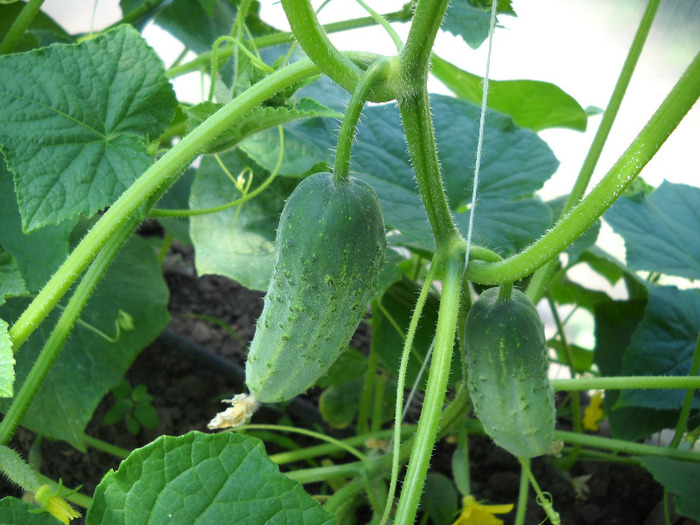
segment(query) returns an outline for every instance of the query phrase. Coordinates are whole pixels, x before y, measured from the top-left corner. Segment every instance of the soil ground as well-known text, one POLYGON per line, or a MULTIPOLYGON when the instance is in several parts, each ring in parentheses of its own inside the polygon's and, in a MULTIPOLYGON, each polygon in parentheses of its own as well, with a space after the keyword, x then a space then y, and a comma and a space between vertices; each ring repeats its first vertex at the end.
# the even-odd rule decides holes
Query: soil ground
MULTIPOLYGON (((111 395, 106 396, 87 429, 87 434, 127 449, 143 446, 162 434, 181 435, 193 430, 206 431, 206 424, 222 407, 219 400, 244 391, 235 371, 223 376, 219 366, 203 364, 194 352, 184 351, 180 340, 163 336, 142 352, 126 376, 133 386, 145 383, 161 420, 155 430, 144 430, 137 436, 130 434, 123 424, 108 426, 101 421, 114 400, 111 395)), ((254 323, 262 308, 262 294, 247 290, 227 279, 210 276, 198 278, 194 275, 190 250, 181 247, 166 265, 166 278, 171 291, 170 310, 173 318, 167 331, 177 334, 215 354, 240 365, 244 362, 245 348, 253 335, 254 323), (230 325, 236 332, 237 337, 209 321, 196 317, 203 315, 218 319, 230 325)), ((663 490, 645 471, 632 465, 586 461, 577 463, 569 472, 559 471, 548 458, 533 460, 533 472, 544 490, 550 492, 565 525, 661 525, 654 511, 661 500, 663 490), (586 492, 577 494, 570 479, 589 475, 586 492)), ((496 447, 486 438, 471 436, 470 441, 470 464, 473 492, 477 498, 492 503, 516 502, 519 482, 519 465, 513 457, 496 447)), ((118 468, 120 460, 91 448, 85 455, 64 443, 44 441, 41 445, 43 473, 54 479, 61 478, 67 488, 82 484, 84 493, 90 494, 107 470, 118 468)), ((453 445, 441 441, 433 455, 432 468, 449 476, 453 445)), ((30 431, 20 429, 11 445, 26 454, 36 438, 30 431)), ((533 498, 528 507, 528 523, 536 525, 545 519, 533 498)), ((17 490, 2 479, 0 483, 0 497, 10 494, 20 496, 17 490)), ((292 419, 301 422, 304 417, 306 404, 294 412, 292 419)), ((260 416, 273 421, 282 414, 269 410, 260 416)), ((687 524, 691 521, 675 521, 687 524)))

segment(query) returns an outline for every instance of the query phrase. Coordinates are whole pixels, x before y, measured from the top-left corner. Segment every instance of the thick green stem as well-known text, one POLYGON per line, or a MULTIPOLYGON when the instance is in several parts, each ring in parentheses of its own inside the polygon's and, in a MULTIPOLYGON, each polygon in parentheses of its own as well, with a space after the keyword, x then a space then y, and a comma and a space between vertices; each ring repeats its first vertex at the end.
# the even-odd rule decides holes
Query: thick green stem
POLYGON ((437 435, 449 374, 451 357, 454 346, 463 271, 463 257, 457 248, 445 254, 443 286, 437 323, 435 345, 424 401, 407 471, 397 509, 395 523, 406 524, 414 522, 424 485, 430 459, 437 435))
POLYGON ((142 204, 159 191, 173 182, 177 176, 199 153, 208 144, 223 132, 234 121, 281 90, 318 73, 318 68, 307 59, 290 65, 272 74, 253 86, 229 103, 186 136, 156 162, 124 192, 86 235, 36 297, 9 331, 15 350, 19 348, 72 285, 117 228, 130 217, 137 215, 142 204))
POLYGON ((661 447, 650 445, 646 445, 633 442, 565 431, 555 431, 555 438, 571 444, 579 444, 583 446, 613 451, 626 454, 640 456, 663 457, 685 461, 700 462, 700 453, 688 450, 680 450, 667 447, 661 447))
POLYGON ((399 56, 401 64, 401 88, 409 96, 419 91, 413 91, 421 88, 421 82, 427 79, 430 58, 433 44, 450 0, 419 0, 415 9, 407 40, 399 56))
POLYGON ((354 92, 362 74, 361 69, 335 47, 328 38, 318 20, 310 1, 306 0, 282 0, 282 5, 294 35, 307 56, 327 75, 338 84, 350 92, 354 92))
MULTIPOLYGON (((638 28, 604 114, 572 190, 563 208, 562 215, 570 211, 581 199, 584 195, 618 112, 654 19, 661 0, 650 0, 638 28)), ((530 299, 537 303, 544 293, 546 287, 550 281, 551 274, 554 269, 555 261, 550 261, 536 272, 529 284, 527 294, 530 299)))
POLYGON ((369 68, 362 76, 348 104, 347 109, 340 128, 335 157, 333 173, 335 183, 347 182, 349 178, 351 150, 354 141, 356 128, 366 101, 373 86, 384 78, 388 78, 392 66, 388 60, 383 59, 369 68))
POLYGON ((612 390, 635 389, 696 389, 700 388, 700 377, 676 376, 620 376, 618 377, 582 377, 571 379, 554 379, 550 381, 552 386, 555 391, 576 391, 598 389, 612 390))
POLYGON ((29 26, 39 11, 44 1, 45 0, 30 0, 22 9, 20 13, 13 23, 0 45, 0 54, 7 54, 13 51, 24 32, 29 26))
POLYGON ((521 252, 506 259, 501 262, 489 263, 474 261, 468 269, 468 279, 483 284, 496 284, 516 281, 530 274, 556 256, 578 238, 608 209, 617 198, 632 182, 663 144, 700 96, 700 54, 697 54, 689 67, 643 129, 597 186, 567 214, 560 219, 555 226, 537 241, 521 252))
POLYGON ((450 243, 456 238, 460 238, 448 205, 441 176, 427 89, 424 87, 420 94, 413 97, 398 99, 401 114, 409 152, 420 194, 434 235, 437 248, 450 243))
POLYGON ((73 294, 42 350, 0 424, 0 444, 5 445, 9 442, 13 434, 37 393, 64 344, 97 285, 120 248, 137 225, 137 221, 133 220, 122 224, 118 230, 114 232, 109 241, 99 253, 73 294))

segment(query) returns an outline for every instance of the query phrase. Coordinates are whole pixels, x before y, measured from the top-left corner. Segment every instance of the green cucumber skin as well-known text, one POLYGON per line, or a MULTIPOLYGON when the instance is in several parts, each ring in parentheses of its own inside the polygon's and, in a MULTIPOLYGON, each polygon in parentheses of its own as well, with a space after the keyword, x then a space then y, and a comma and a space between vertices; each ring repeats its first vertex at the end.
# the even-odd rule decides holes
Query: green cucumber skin
POLYGON ((303 180, 289 197, 282 212, 277 233, 275 266, 246 364, 246 383, 254 397, 265 404, 286 401, 307 390, 323 375, 346 348, 362 318, 384 261, 386 246, 386 237, 380 203, 373 189, 365 182, 352 178, 348 182, 335 183, 331 173, 317 173, 303 180))
POLYGON ((520 458, 530 458, 546 454, 554 440, 556 412, 553 393, 547 373, 546 341, 543 324, 534 305, 522 292, 514 288, 510 299, 499 301, 498 287, 484 291, 469 310, 465 325, 465 345, 468 375, 468 386, 476 413, 483 425, 486 432, 496 444, 520 458))

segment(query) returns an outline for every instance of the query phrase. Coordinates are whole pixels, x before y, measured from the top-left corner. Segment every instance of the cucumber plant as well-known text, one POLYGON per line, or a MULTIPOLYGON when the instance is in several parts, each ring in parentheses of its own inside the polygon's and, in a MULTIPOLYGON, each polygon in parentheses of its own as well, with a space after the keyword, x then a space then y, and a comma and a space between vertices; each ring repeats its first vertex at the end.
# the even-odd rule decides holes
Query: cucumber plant
POLYGON ((515 513, 514 524, 523 525, 528 511, 555 523, 575 521, 529 464, 548 461, 567 478, 581 459, 630 462, 650 472, 665 487, 664 508, 673 492, 677 512, 696 519, 699 418, 700 300, 692 283, 700 277, 697 229, 698 188, 666 181, 655 189, 638 177, 700 97, 700 55, 696 55, 638 135, 594 186, 592 176, 659 8, 659 0, 649 0, 579 175, 565 196, 545 203, 538 192, 559 164, 538 131, 559 126, 584 131, 591 115, 559 87, 539 81, 491 81, 438 57, 434 45, 440 32, 449 32, 476 48, 499 37, 497 17, 513 15, 518 3, 469 0, 413 0, 386 14, 359 0, 368 16, 321 25, 310 0, 281 0, 290 33, 276 29, 259 3, 251 0, 121 2, 122 18, 103 30, 73 36, 41 9, 42 1, 0 2, 0 409, 0 468, 34 503, 7 495, 0 500, 0 521, 71 522, 82 510, 86 523, 202 522, 345 523, 362 516, 372 523, 472 523, 476 516, 515 513), (85 428, 102 398, 120 383, 138 354, 165 329, 169 318, 162 266, 174 242, 192 244, 198 274, 220 274, 267 295, 246 357, 246 386, 210 424, 211 429, 238 427, 235 431, 165 435, 133 452, 87 436, 85 428), (37 454, 26 459, 9 445, 20 425, 48 439, 66 441, 80 451, 92 446, 124 459, 118 470, 107 472, 91 495, 42 476, 37 454), (486 504, 469 474, 469 443, 481 433, 521 461, 521 484, 511 503, 486 504), (330 34, 370 26, 386 31, 397 49, 393 56, 337 49, 330 34), (283 411, 307 392, 321 400, 313 422, 262 424, 254 413, 262 403, 283 411), (188 52, 167 68, 140 33, 151 21, 176 37, 188 52), (210 85, 197 104, 178 100, 169 81, 195 71, 210 85), (587 347, 573 339, 562 307, 571 304, 594 320, 587 347), (626 240, 627 262, 612 257, 596 240, 601 217, 626 240), (451 479, 429 471, 434 447, 452 447, 451 479), (607 280, 605 293, 573 280, 580 267, 607 280), (133 234, 146 221, 158 221, 164 233, 156 243, 133 234), (604 428, 599 403, 584 411, 579 391, 604 393, 604 428), (353 335, 362 321, 371 327, 371 340, 361 349, 352 348, 353 335), (406 423, 405 406, 419 390, 423 401, 415 424, 406 423), (125 313, 134 323, 117 338, 102 338, 125 313), (319 417, 351 434, 342 440, 320 431, 319 417), (668 445, 638 443, 664 429, 674 431, 668 445), (455 96, 428 93, 431 74, 455 96), (569 371, 570 379, 552 378, 553 363, 569 371), (626 300, 613 300, 612 285, 624 284, 626 300), (259 437, 285 450, 268 456, 259 437), (548 309, 552 317, 545 330, 540 314, 548 309), (310 447, 296 435, 324 442, 310 447), (669 285, 668 277, 685 280, 682 287, 669 285), (527 509, 530 486, 538 496, 527 509))

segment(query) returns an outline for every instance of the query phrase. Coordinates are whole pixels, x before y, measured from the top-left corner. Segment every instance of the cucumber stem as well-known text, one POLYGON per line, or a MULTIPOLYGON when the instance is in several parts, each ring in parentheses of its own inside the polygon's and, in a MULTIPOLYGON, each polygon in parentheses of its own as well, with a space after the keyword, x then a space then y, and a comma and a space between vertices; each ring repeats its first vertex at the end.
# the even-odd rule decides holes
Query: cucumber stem
POLYGON ((501 302, 508 301, 512 300, 513 290, 514 287, 512 282, 510 283, 504 283, 499 286, 498 295, 498 301, 501 302))
POLYGON ((392 68, 390 62, 386 59, 380 59, 363 74, 353 92, 340 128, 336 151, 333 174, 335 184, 347 183, 349 179, 351 149, 354 141, 356 128, 372 87, 382 80, 388 78, 392 68))
POLYGON ((396 512, 395 523, 406 524, 414 522, 422 493, 431 456, 438 432, 439 423, 449 375, 452 352, 454 347, 456 327, 458 317, 463 269, 463 252, 459 249, 454 249, 446 254, 444 261, 444 270, 443 287, 437 321, 435 348, 431 364, 424 401, 403 487, 396 512))
POLYGON ((496 263, 484 263, 476 260, 468 267, 468 279, 481 284, 496 284, 515 281, 529 275, 555 257, 572 243, 600 218, 603 214, 628 187, 675 129, 700 96, 700 53, 698 53, 682 76, 646 125, 596 187, 561 219, 545 234, 527 248, 513 256, 496 263))

